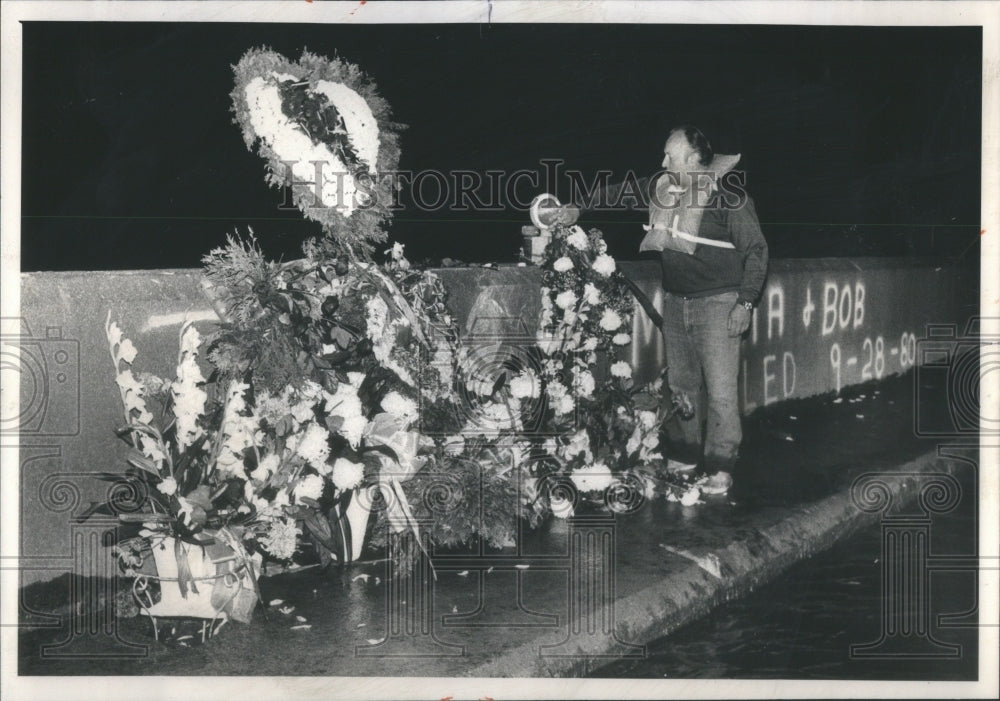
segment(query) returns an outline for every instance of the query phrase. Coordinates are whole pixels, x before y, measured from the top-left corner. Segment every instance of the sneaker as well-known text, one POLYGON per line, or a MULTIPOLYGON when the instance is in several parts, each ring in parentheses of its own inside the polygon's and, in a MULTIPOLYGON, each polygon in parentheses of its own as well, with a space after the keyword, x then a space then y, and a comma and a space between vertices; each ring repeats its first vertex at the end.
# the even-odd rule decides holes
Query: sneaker
POLYGON ((666 467, 667 471, 672 474, 690 472, 696 468, 696 464, 683 463, 672 459, 668 459, 666 467))
POLYGON ((700 486, 702 493, 712 495, 723 494, 727 493, 732 484, 732 476, 727 472, 722 471, 710 476, 706 482, 700 486))

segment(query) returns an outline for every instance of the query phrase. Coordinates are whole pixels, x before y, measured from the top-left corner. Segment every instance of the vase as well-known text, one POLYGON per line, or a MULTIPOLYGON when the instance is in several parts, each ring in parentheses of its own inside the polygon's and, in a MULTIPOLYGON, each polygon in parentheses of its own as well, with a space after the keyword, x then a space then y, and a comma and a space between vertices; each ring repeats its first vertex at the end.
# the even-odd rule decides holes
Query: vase
POLYGON ((227 542, 228 538, 209 534, 210 538, 201 544, 180 541, 170 536, 152 536, 149 543, 156 569, 156 575, 139 575, 133 588, 144 614, 155 622, 157 618, 196 618, 214 622, 231 619, 249 624, 258 599, 256 581, 260 574, 260 555, 247 556, 245 551, 239 552, 227 542), (153 602, 148 590, 149 580, 159 581, 159 601, 153 602))
POLYGON ((342 518, 346 523, 348 531, 345 535, 344 541, 345 562, 351 562, 359 559, 365 544, 365 539, 371 512, 371 499, 360 489, 354 489, 346 506, 342 512, 342 518))

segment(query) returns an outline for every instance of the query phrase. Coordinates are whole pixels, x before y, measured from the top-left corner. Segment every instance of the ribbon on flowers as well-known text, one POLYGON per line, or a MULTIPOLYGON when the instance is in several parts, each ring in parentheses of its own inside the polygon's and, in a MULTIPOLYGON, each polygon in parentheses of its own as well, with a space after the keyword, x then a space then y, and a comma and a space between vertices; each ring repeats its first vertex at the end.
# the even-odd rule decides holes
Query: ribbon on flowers
MULTIPOLYGON (((257 601, 263 603, 263 599, 260 592, 258 581, 259 574, 255 565, 253 557, 247 551, 241 539, 231 532, 228 526, 224 526, 218 532, 219 539, 233 550, 237 560, 237 567, 233 569, 238 574, 241 568, 245 569, 250 578, 257 601)), ((232 614, 233 599, 226 602, 227 612, 232 614)), ((265 620, 267 616, 265 609, 264 614, 265 620)))
POLYGON ((199 594, 190 566, 188 559, 188 552, 180 538, 175 538, 174 543, 174 554, 177 562, 178 570, 178 584, 182 598, 187 598, 188 589, 189 585, 191 590, 194 594, 199 594))
POLYGON ((372 418, 365 431, 366 444, 386 447, 393 455, 379 454, 381 466, 377 486, 386 502, 386 518, 396 533, 400 533, 408 528, 412 530, 417 544, 428 555, 420 540, 419 528, 401 483, 409 480, 425 465, 425 459, 417 456, 420 445, 420 436, 418 432, 405 430, 401 421, 390 413, 381 413, 372 418))

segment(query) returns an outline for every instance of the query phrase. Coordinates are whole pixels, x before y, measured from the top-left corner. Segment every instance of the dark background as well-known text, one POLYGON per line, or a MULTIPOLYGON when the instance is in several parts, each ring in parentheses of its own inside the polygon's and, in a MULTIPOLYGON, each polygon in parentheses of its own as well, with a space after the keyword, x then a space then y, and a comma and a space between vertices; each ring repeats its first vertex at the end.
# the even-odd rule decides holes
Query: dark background
MULTIPOLYGON (((230 111, 231 69, 248 47, 266 45, 296 60, 302 49, 355 62, 374 79, 398 121, 409 125, 402 138, 401 169, 540 169, 541 158, 558 158, 587 174, 602 168, 651 174, 658 169, 666 130, 681 120, 702 126, 717 152, 738 152, 773 256, 934 256, 979 261, 981 29, 977 28, 909 28, 634 25, 326 25, 67 23, 26 23, 24 36, 22 190, 22 270, 189 268, 230 233, 252 227, 268 254, 295 258, 303 238, 320 231, 295 211, 280 211, 282 193, 265 185, 263 160, 247 150, 230 111)), ((411 208, 396 214, 389 236, 405 243, 411 259, 515 260, 525 211, 424 214, 411 208)), ((582 224, 601 226, 617 256, 634 257, 644 213, 591 215, 582 224)))

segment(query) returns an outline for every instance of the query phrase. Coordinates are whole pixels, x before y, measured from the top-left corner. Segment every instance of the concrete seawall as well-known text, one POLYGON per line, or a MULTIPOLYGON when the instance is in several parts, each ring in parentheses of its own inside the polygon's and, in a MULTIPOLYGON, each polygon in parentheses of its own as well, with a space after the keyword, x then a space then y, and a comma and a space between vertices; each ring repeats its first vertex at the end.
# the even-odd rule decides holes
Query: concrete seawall
MULTIPOLYGON (((22 274, 21 319, 4 319, 3 333, 5 381, 13 366, 20 375, 21 405, 18 417, 4 417, 5 445, 15 440, 20 450, 20 563, 22 584, 48 579, 74 568, 70 542, 72 516, 93 500, 103 499, 106 486, 87 474, 120 469, 125 449, 112 435, 122 418, 104 332, 104 322, 109 310, 138 348, 137 369, 171 377, 176 360, 178 328, 185 319, 195 320, 207 330, 218 318, 200 286, 198 270, 22 274), (10 345, 20 346, 20 358, 7 363, 10 345)), ((870 259, 773 260, 767 286, 746 339, 741 384, 741 407, 745 415, 764 405, 840 390, 858 383, 905 372, 916 362, 915 343, 930 322, 960 324, 964 318, 956 291, 963 283, 961 270, 929 263, 870 259)), ((464 333, 476 335, 496 317, 515 319, 518 332, 533 338, 539 307, 539 270, 511 266, 498 268, 452 268, 438 270, 450 293, 450 305, 464 333)), ((631 354, 639 379, 654 377, 662 366, 662 340, 644 313, 636 309, 631 354)), ((621 268, 660 304, 658 267, 650 262, 621 262, 621 268)))

